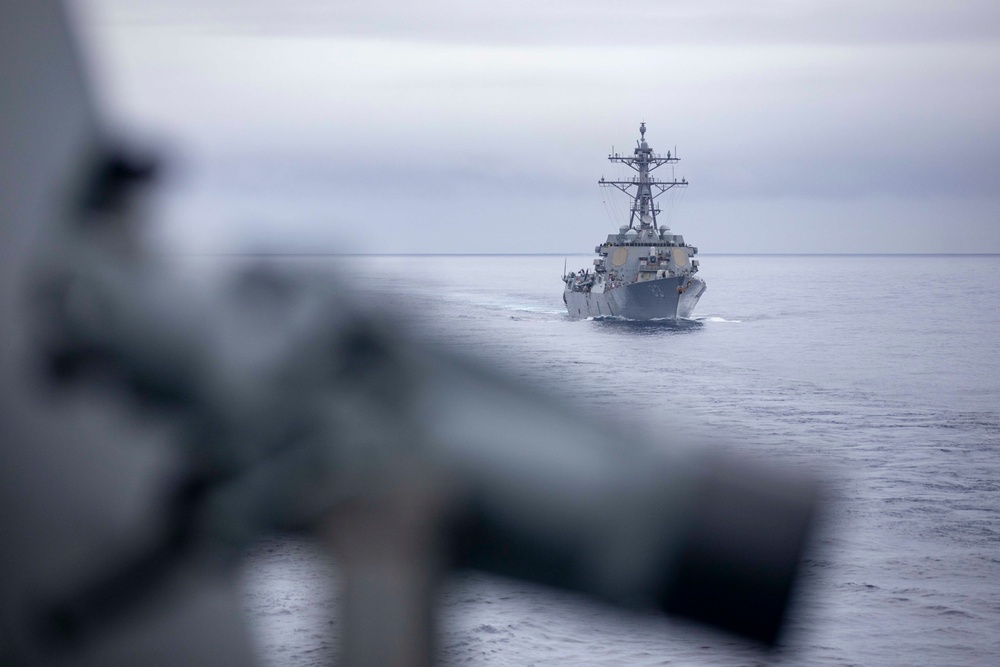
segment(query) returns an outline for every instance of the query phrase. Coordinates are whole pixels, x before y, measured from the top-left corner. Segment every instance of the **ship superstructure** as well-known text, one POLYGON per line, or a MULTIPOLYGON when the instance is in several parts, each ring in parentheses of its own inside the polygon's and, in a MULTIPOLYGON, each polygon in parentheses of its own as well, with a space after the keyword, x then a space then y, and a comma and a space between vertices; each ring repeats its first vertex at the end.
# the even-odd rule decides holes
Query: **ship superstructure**
POLYGON ((657 216, 661 213, 655 199, 669 190, 688 186, 686 178, 666 180, 650 175, 655 169, 679 161, 675 153, 656 154, 645 139, 646 123, 640 123, 640 138, 632 155, 612 152, 608 157, 610 162, 627 166, 637 173, 632 178, 620 180, 599 179, 601 187, 613 187, 627 194, 631 201, 629 222, 595 249, 597 256, 592 267, 564 274, 564 299, 569 315, 574 318, 613 317, 636 320, 689 318, 707 285, 697 276, 699 261, 693 258, 698 249, 685 243, 683 236, 674 234, 666 225, 658 226, 657 216))

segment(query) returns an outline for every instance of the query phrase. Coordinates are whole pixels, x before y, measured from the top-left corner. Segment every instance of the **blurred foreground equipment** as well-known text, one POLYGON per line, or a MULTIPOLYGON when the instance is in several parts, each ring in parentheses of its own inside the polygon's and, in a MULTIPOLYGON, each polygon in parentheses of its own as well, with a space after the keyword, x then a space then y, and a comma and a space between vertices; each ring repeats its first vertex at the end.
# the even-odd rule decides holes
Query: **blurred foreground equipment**
POLYGON ((116 148, 94 116, 59 4, 17 0, 0 8, 0 148, 0 218, 2 230, 0 361, 0 484, 4 549, 0 583, 0 664, 245 664, 249 659, 232 578, 235 561, 258 535, 281 530, 306 530, 329 543, 344 570, 342 662, 352 665, 418 665, 433 662, 433 600, 436 582, 449 567, 470 567, 570 589, 629 607, 657 609, 706 622, 770 644, 777 638, 816 502, 811 484, 703 452, 640 449, 555 402, 400 333, 396 325, 343 298, 326 280, 257 269, 232 278, 214 290, 195 290, 141 252, 137 242, 144 187, 156 168, 116 148))

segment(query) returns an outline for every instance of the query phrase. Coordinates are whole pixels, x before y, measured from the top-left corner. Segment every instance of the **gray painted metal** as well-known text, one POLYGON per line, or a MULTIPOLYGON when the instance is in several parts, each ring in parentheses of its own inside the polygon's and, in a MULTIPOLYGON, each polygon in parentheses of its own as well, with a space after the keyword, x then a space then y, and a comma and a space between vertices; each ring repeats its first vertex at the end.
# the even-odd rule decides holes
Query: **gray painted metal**
POLYGON ((680 276, 630 284, 605 292, 577 292, 567 289, 565 293, 567 309, 571 317, 578 318, 602 317, 635 320, 644 320, 690 318, 699 299, 707 287, 704 281, 696 277, 686 278, 680 276))
POLYGON ((448 353, 408 339, 400 326, 348 301, 352 291, 327 275, 310 280, 261 266, 192 294, 185 279, 141 251, 142 177, 150 171, 114 149, 92 110, 69 38, 63 8, 54 0, 0 1, 0 307, 0 536, 0 665, 246 665, 255 661, 242 621, 243 597, 235 585, 237 559, 259 535, 305 529, 322 536, 341 565, 343 665, 408 667, 433 661, 433 600, 446 563, 565 588, 643 610, 658 608, 773 643, 778 636, 815 501, 815 491, 801 483, 693 448, 608 446, 623 439, 614 429, 448 353))
POLYGON ((663 165, 678 163, 678 158, 669 152, 664 156, 654 153, 645 140, 645 123, 640 124, 641 137, 632 156, 614 153, 608 156, 609 162, 627 165, 639 174, 628 180, 600 180, 599 185, 614 187, 632 197, 630 223, 620 228, 617 234, 608 235, 606 242, 595 249, 598 256, 592 267, 562 275, 565 286, 563 298, 571 318, 618 318, 642 320, 690 318, 707 284, 698 276, 699 262, 693 258, 698 249, 685 243, 683 236, 674 234, 664 225, 657 228, 657 214, 661 211, 655 203, 656 197, 674 187, 687 187, 687 179, 666 181, 650 176, 650 172, 663 165))

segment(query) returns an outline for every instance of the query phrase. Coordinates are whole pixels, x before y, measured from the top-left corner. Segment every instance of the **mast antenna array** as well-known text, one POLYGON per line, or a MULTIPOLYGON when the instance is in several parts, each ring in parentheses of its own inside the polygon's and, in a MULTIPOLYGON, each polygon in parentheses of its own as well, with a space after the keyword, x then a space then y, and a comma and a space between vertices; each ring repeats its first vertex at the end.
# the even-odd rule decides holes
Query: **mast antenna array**
POLYGON ((632 200, 630 212, 629 228, 646 228, 651 224, 654 229, 657 225, 656 216, 661 212, 654 200, 668 190, 677 187, 686 187, 688 183, 685 178, 668 180, 658 179, 649 173, 666 164, 675 164, 680 161, 676 156, 676 146, 673 154, 668 150, 665 156, 653 152, 645 140, 646 123, 642 122, 639 127, 640 139, 632 156, 622 155, 612 152, 608 157, 610 162, 623 164, 633 169, 638 175, 626 180, 606 180, 603 176, 599 181, 599 185, 614 187, 629 196, 632 200))

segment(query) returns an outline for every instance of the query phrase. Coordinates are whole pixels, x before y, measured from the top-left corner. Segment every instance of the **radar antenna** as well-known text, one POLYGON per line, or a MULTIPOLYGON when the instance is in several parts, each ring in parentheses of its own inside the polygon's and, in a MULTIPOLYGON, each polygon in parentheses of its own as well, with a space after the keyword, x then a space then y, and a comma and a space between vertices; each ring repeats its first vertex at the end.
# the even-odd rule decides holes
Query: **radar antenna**
POLYGON ((621 155, 613 152, 608 156, 609 162, 625 164, 639 174, 627 180, 607 180, 602 177, 598 185, 614 187, 628 195, 632 200, 630 211, 629 228, 640 229, 657 228, 656 216, 661 212, 654 200, 668 190, 677 187, 686 187, 688 183, 685 178, 669 180, 661 180, 649 174, 664 164, 674 164, 679 162, 675 150, 672 155, 669 150, 665 156, 655 153, 645 140, 646 125, 641 121, 639 128, 640 136, 633 156, 621 155), (653 188, 659 190, 654 193, 653 188))

